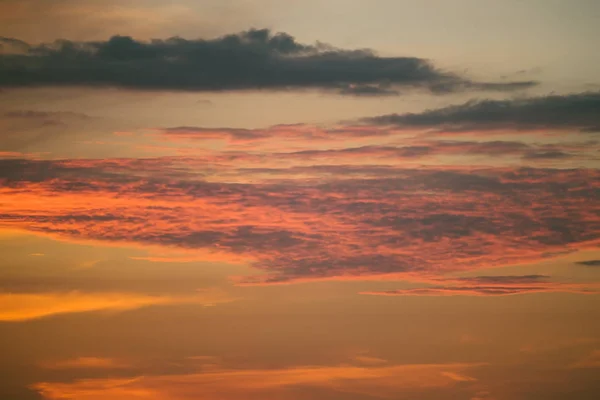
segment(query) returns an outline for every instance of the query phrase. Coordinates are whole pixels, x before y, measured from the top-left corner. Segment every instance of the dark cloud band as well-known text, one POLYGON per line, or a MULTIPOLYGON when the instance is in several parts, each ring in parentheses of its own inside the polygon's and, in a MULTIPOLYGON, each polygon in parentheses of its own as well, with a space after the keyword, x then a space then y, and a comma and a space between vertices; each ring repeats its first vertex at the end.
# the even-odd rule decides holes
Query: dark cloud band
POLYGON ((49 44, 31 45, 15 39, 0 38, 0 45, 11 50, 0 54, 0 87, 46 86, 110 86, 134 89, 208 91, 250 90, 315 89, 331 90, 345 95, 364 96, 395 95, 398 87, 427 89, 437 94, 466 90, 486 90, 499 91, 523 89, 535 85, 537 82, 475 82, 455 74, 441 71, 426 60, 413 57, 380 57, 370 50, 344 50, 321 44, 307 45, 299 43, 290 35, 283 33, 274 34, 264 30, 253 30, 209 40, 174 38, 144 42, 125 36, 114 36, 109 41, 81 42, 62 40, 49 44))
POLYGON ((364 122, 371 124, 388 125, 410 129, 432 129, 456 132, 467 131, 485 131, 502 130, 521 131, 544 130, 561 130, 570 129, 585 132, 592 132, 597 131, 600 124, 600 92, 587 92, 567 95, 556 95, 514 100, 494 100, 472 101, 459 105, 426 111, 419 113, 395 114, 383 115, 365 119, 364 122))

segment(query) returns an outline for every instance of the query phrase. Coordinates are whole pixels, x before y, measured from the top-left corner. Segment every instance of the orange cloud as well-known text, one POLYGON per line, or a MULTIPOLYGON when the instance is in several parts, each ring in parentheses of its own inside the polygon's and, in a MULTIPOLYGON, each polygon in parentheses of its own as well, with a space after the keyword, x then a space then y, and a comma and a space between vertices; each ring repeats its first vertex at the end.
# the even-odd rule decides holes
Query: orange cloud
POLYGON ((0 294, 0 321, 15 322, 42 318, 62 314, 101 311, 125 311, 150 306, 184 304, 195 304, 209 306, 235 300, 218 289, 201 291, 196 295, 176 297, 170 296, 153 296, 130 293, 86 293, 78 292, 56 293, 39 293, 35 294, 25 293, 8 293, 0 294))
POLYGON ((379 367, 333 366, 308 367, 268 370, 221 370, 183 375, 148 376, 129 379, 93 379, 83 380, 72 383, 38 383, 33 387, 48 400, 66 400, 129 399, 142 398, 150 400, 182 400, 195 399, 201 396, 205 399, 233 399, 242 397, 251 399, 268 397, 275 399, 295 399, 295 390, 300 387, 320 391, 314 393, 375 393, 384 398, 391 398, 406 390, 421 390, 425 389, 451 387, 457 384, 477 381, 465 373, 482 364, 424 364, 422 365, 398 365, 379 367))

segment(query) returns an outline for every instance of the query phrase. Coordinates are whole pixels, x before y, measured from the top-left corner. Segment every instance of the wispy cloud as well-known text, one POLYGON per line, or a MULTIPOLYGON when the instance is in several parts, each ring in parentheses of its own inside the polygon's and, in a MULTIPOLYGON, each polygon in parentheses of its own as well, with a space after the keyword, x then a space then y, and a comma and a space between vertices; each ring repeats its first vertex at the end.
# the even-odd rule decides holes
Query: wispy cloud
POLYGON ((590 267, 595 267, 600 266, 600 260, 585 260, 587 261, 582 261, 576 262, 576 264, 585 266, 590 267))
POLYGON ((199 392, 207 399, 235 399, 241 396, 252 399, 267 396, 274 398, 299 398, 298 388, 302 387, 304 392, 312 393, 316 396, 329 397, 337 393, 354 394, 377 393, 378 397, 386 398, 396 395, 400 391, 426 390, 440 388, 451 388, 456 385, 477 381, 467 374, 482 364, 419 364, 376 366, 306 366, 293 368, 256 370, 249 369, 231 370, 227 369, 182 375, 168 375, 139 377, 123 379, 91 379, 65 383, 44 382, 33 385, 46 399, 71 399, 84 400, 101 398, 127 398, 141 394, 149 400, 160 399, 181 400, 196 399, 199 392))
POLYGON ((208 291, 204 290, 194 295, 182 296, 156 296, 132 293, 93 293, 75 292, 53 293, 0 293, 0 321, 9 322, 25 321, 63 314, 104 311, 125 311, 149 306, 183 304, 213 305, 218 303, 234 301, 234 299, 220 291, 208 291))
POLYGON ((526 275, 522 276, 484 276, 461 278, 435 278, 431 281, 444 285, 419 288, 403 289, 383 291, 372 291, 362 292, 362 294, 384 296, 500 296, 537 293, 565 293, 588 294, 600 294, 600 285, 593 283, 567 283, 547 280, 548 276, 536 275, 526 275))

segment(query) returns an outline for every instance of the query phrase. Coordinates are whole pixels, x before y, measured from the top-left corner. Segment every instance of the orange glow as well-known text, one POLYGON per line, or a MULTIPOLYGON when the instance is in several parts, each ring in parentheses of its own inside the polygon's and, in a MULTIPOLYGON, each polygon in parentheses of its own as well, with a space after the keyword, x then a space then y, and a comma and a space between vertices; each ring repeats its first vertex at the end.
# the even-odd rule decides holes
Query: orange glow
POLYGON ((202 393, 205 399, 232 399, 247 395, 268 396, 279 399, 293 398, 292 389, 299 385, 317 388, 325 388, 348 393, 364 393, 377 390, 381 397, 386 398, 399 390, 444 387, 450 387, 459 382, 475 382, 475 378, 465 375, 466 371, 476 368, 482 364, 450 364, 428 365, 399 365, 379 367, 332 366, 328 367, 302 367, 287 369, 263 370, 226 370, 196 374, 144 377, 129 379, 108 379, 84 380, 70 384, 54 383, 39 383, 33 386, 47 399, 54 400, 62 399, 93 400, 104 398, 117 399, 185 400, 197 398, 197 393, 202 393))
POLYGON ((234 299, 217 290, 200 291, 198 295, 183 297, 152 296, 128 293, 82 293, 78 292, 58 293, 41 293, 37 294, 21 293, 0 294, 0 321, 23 321, 63 314, 100 311, 125 311, 143 307, 160 305, 193 304, 209 306, 220 303, 233 301, 234 299))

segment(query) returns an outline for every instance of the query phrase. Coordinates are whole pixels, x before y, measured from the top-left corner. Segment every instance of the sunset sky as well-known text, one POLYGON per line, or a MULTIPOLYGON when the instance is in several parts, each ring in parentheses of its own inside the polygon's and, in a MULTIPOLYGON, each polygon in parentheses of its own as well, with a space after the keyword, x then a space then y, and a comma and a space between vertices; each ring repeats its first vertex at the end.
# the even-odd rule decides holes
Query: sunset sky
POLYGON ((594 0, 23 0, 0 0, 0 400, 598 400, 600 385, 600 1, 594 0))

